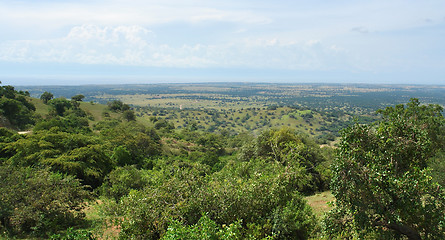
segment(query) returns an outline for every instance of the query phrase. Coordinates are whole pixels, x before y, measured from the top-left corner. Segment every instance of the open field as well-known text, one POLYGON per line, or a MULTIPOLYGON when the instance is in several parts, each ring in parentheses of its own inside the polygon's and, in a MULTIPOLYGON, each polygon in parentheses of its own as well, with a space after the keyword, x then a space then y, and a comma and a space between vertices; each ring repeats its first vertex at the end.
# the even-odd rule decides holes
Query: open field
MULTIPOLYGON (((69 98, 77 94, 85 95, 84 102, 80 106, 94 117, 94 122, 102 120, 102 115, 106 108, 105 103, 114 100, 119 100, 133 107, 139 121, 149 126, 153 117, 164 119, 172 123, 177 130, 193 127, 203 131, 236 133, 248 131, 257 134, 265 129, 284 126, 296 129, 301 132, 319 139, 320 144, 332 143, 339 135, 338 131, 347 126, 355 119, 367 124, 379 118, 374 111, 396 104, 405 103, 411 98, 418 98, 423 103, 435 103, 445 106, 445 86, 372 85, 356 84, 282 84, 250 83, 196 83, 194 84, 169 84, 77 86, 22 87, 18 89, 29 91, 33 97, 39 97, 43 90, 51 92, 57 97, 69 98)), ((47 112, 45 106, 38 106, 38 113, 44 116, 47 112)), ((34 104, 43 104, 38 101, 34 104)))
POLYGON ((344 111, 349 113, 360 114, 373 112, 378 109, 396 104, 408 102, 410 98, 419 98, 422 103, 435 103, 445 106, 445 86, 413 85, 382 85, 360 84, 279 84, 257 83, 196 83, 192 84, 157 84, 135 85, 100 85, 70 86, 44 86, 40 87, 26 86, 18 87, 18 89, 29 91, 33 97, 38 97, 45 90, 53 93, 56 97, 63 96, 67 98, 80 93, 86 96, 85 101, 91 101, 103 103, 112 100, 118 99, 126 103, 143 107, 150 107, 186 109, 237 109, 278 105, 291 106, 297 106, 319 111, 344 111))

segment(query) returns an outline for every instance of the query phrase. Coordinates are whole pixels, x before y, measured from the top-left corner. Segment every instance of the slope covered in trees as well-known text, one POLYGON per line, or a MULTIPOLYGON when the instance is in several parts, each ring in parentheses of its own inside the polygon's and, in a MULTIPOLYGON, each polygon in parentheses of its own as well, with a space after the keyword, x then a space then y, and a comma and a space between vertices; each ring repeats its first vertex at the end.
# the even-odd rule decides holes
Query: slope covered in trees
MULTIPOLYGON (((13 129, 0 128, 0 179, 2 183, 0 209, 0 229, 3 237, 34 237, 58 239, 87 238, 105 238, 109 229, 117 229, 112 236, 121 239, 293 239, 358 237, 398 239, 403 236, 414 239, 439 239, 443 235, 444 209, 443 190, 430 175, 430 166, 442 166, 440 152, 444 143, 442 109, 436 105, 422 105, 416 100, 380 111, 382 120, 374 124, 355 124, 344 130, 337 150, 330 147, 321 148, 311 136, 288 126, 268 127, 254 134, 244 131, 201 128, 199 122, 191 122, 179 128, 172 119, 160 114, 139 115, 137 109, 118 100, 111 101, 108 105, 84 103, 82 95, 78 93, 69 99, 57 97, 44 100, 25 98, 26 102, 33 102, 47 110, 38 109, 40 116, 30 108, 28 115, 32 121, 25 126, 33 132, 20 135, 13 129), (335 207, 323 220, 315 215, 303 196, 331 189, 336 198, 335 207), (86 216, 92 211, 97 211, 95 219, 86 216)), ((271 117, 284 109, 278 107, 276 112, 270 108, 271 117)), ((440 167, 431 170, 438 176, 440 167)), ((13 90, 15 98, 21 94, 13 90)))

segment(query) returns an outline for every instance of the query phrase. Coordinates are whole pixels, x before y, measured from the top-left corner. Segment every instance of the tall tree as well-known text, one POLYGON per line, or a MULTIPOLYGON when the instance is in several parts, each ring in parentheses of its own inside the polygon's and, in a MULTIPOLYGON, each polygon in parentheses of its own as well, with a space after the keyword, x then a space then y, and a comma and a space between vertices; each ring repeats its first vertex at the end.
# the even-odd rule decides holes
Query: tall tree
POLYGON ((52 93, 48 92, 45 91, 40 97, 41 100, 46 104, 54 97, 52 93))
POLYGON ((26 97, 26 93, 21 91, 19 92, 15 90, 13 86, 0 86, 0 117, 3 116, 9 121, 13 128, 24 129, 29 127, 29 125, 34 123, 33 113, 36 109, 34 105, 28 101, 26 97))
POLYGON ((63 116, 66 110, 72 107, 72 103, 64 98, 55 98, 48 102, 49 105, 53 107, 56 115, 63 116))
POLYGON ((404 236, 410 239, 445 239, 445 195, 441 187, 433 181, 427 168, 428 160, 438 151, 442 134, 439 130, 443 124, 442 108, 437 105, 421 106, 417 99, 413 99, 406 105, 399 105, 380 111, 383 115, 382 121, 374 125, 362 125, 356 124, 344 130, 338 151, 338 155, 333 168, 333 177, 331 187, 333 193, 336 198, 336 207, 327 220, 327 229, 330 234, 337 234, 341 232, 345 234, 356 234, 360 237, 367 235, 373 235, 378 238, 392 239, 404 236))

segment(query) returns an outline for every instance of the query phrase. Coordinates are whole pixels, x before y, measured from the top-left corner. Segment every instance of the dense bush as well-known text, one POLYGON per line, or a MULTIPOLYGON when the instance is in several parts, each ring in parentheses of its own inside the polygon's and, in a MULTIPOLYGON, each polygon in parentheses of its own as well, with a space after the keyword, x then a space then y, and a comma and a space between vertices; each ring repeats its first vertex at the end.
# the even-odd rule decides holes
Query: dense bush
POLYGON ((113 148, 118 151, 117 148, 124 147, 127 152, 128 150, 130 157, 126 159, 131 161, 126 163, 122 161, 118 164, 122 165, 120 166, 137 164, 138 165, 142 165, 144 160, 147 158, 151 158, 157 156, 161 153, 161 145, 160 138, 157 132, 152 128, 145 127, 141 124, 134 121, 122 123, 112 128, 106 129, 101 130, 101 138, 110 143, 113 148))
POLYGON ((307 137, 300 134, 288 128, 283 128, 279 129, 272 129, 264 131, 252 142, 246 142, 245 144, 240 150, 237 158, 241 161, 248 161, 253 158, 259 158, 271 162, 276 162, 291 168, 294 166, 303 167, 310 178, 310 181, 301 188, 299 191, 310 192, 326 190, 330 180, 329 161, 322 153, 320 147, 307 137))
POLYGON ((417 99, 413 99, 406 105, 399 105, 380 111, 383 116, 382 121, 374 125, 362 125, 356 124, 344 130, 333 169, 332 191, 336 199, 336 208, 326 220, 326 231, 331 237, 346 234, 355 235, 361 238, 372 236, 382 239, 399 239, 403 237, 410 239, 443 239, 445 235, 445 192, 433 179, 427 166, 431 157, 443 146, 443 134, 440 130, 444 123, 444 118, 441 113, 442 108, 436 105, 421 106, 417 99))
POLYGON ((34 112, 36 109, 34 105, 28 101, 26 97, 29 97, 29 93, 25 93, 16 91, 13 86, 0 86, 0 116, 4 116, 9 121, 10 127, 20 129, 24 129, 29 127, 35 123, 34 112))
POLYGON ((31 234, 41 236, 46 236, 50 233, 80 224, 84 218, 84 214, 82 211, 85 200, 91 197, 90 193, 84 189, 80 182, 72 177, 56 173, 52 173, 46 169, 38 170, 30 168, 17 168, 4 166, 0 166, 0 192, 1 196, 0 209, 0 225, 10 234, 31 234))
POLYGON ((140 190, 144 188, 149 182, 147 178, 144 174, 144 170, 139 170, 133 166, 126 166, 124 167, 119 167, 110 172, 107 176, 103 184, 100 188, 101 195, 111 198, 117 201, 119 201, 121 197, 126 196, 132 190, 140 190))
POLYGON ((61 131, 72 133, 82 133, 84 134, 91 133, 91 129, 89 127, 89 123, 88 119, 84 117, 80 117, 73 115, 69 115, 64 117, 57 116, 46 119, 38 122, 33 129, 34 131, 49 130, 52 128, 57 127, 61 131))
POLYGON ((90 231, 83 229, 74 230, 71 226, 70 228, 66 229, 68 230, 64 233, 62 233, 54 234, 50 236, 50 240, 94 240, 96 239, 91 231, 90 231))
MULTIPOLYGON (((241 232, 242 227, 241 225, 241 220, 226 226, 220 227, 206 215, 203 215, 196 224, 190 226, 182 224, 180 221, 175 220, 170 223, 166 233, 163 235, 162 240, 175 240, 179 239, 196 240, 234 240, 243 239, 241 232)), ((251 240, 256 239, 254 238, 250 238, 251 240)))
POLYGON ((39 131, 11 143, 5 145, 4 150, 9 152, 12 156, 7 161, 7 163, 16 166, 26 166, 39 167, 44 166, 48 167, 53 171, 57 171, 75 176, 83 181, 83 183, 95 187, 99 186, 106 175, 113 167, 110 157, 106 153, 106 145, 97 137, 80 134, 73 134, 59 131, 58 128, 53 128, 49 131, 39 131))
POLYGON ((291 240, 298 239, 308 239, 316 223, 314 218, 311 213, 311 209, 301 198, 297 197, 293 197, 285 206, 280 206, 275 209, 273 217, 273 226, 272 231, 273 235, 278 239, 287 239, 291 240))
POLYGON ((302 239, 310 234, 314 225, 314 219, 310 209, 296 191, 295 187, 304 177, 304 170, 299 171, 286 170, 281 164, 272 164, 260 161, 247 166, 240 166, 236 163, 227 165, 220 173, 213 176, 207 175, 208 171, 198 170, 202 167, 198 163, 192 164, 175 162, 173 167, 165 169, 163 176, 170 176, 142 190, 132 190, 127 196, 122 198, 117 208, 119 213, 111 212, 110 215, 118 215, 121 222, 122 230, 120 237, 124 239, 157 239, 165 235, 171 219, 180 221, 188 226, 198 223, 202 213, 206 213, 219 226, 228 225, 242 219, 243 227, 242 233, 245 237, 249 236, 259 238, 270 236, 274 233, 281 236, 293 236, 297 233, 302 239))

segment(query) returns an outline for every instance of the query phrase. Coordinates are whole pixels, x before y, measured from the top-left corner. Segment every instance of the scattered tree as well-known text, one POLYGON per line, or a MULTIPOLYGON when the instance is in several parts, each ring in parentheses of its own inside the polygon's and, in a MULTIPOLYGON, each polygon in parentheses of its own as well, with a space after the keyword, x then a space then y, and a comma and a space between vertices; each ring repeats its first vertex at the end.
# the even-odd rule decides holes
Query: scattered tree
POLYGON ((73 101, 79 102, 84 101, 82 100, 86 97, 84 95, 80 94, 74 96, 72 96, 71 99, 73 101))
POLYGON ((133 110, 126 110, 122 113, 122 117, 127 121, 134 121, 136 120, 136 116, 133 110))
POLYGON ((43 102, 44 103, 46 104, 54 97, 52 93, 48 92, 45 91, 40 97, 40 98, 43 102))
POLYGON ((66 110, 72 107, 72 103, 64 98, 56 98, 49 101, 48 104, 53 107, 54 113, 59 116, 63 116, 66 110))

